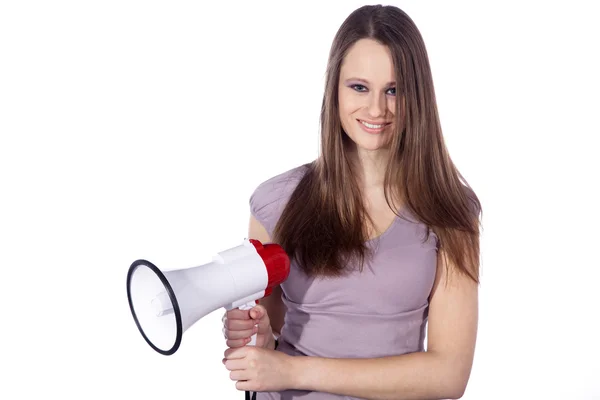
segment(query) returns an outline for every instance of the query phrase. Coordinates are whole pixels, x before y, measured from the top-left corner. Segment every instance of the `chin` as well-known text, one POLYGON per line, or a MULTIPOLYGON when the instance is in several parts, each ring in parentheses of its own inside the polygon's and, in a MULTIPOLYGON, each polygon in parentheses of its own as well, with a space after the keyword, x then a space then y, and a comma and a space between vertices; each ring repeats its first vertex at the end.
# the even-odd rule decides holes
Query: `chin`
POLYGON ((350 139, 355 143, 357 149, 367 151, 371 151, 384 150, 388 148, 389 142, 389 135, 370 135, 360 132, 358 134, 354 133, 351 137, 349 134, 350 139))

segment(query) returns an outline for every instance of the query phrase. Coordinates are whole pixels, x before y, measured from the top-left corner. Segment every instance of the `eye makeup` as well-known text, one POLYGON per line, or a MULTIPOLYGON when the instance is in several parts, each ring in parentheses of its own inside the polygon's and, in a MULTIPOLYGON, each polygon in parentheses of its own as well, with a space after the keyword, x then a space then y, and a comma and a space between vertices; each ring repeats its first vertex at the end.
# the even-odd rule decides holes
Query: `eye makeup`
MULTIPOLYGON (((344 82, 347 87, 352 89, 359 93, 363 93, 368 91, 367 84, 368 86, 368 82, 362 79, 356 78, 352 78, 354 79, 349 79, 344 82)), ((396 87, 394 81, 387 84, 388 88, 385 93, 395 96, 396 94, 396 87), (387 93, 387 92, 392 91, 392 93, 387 93)))

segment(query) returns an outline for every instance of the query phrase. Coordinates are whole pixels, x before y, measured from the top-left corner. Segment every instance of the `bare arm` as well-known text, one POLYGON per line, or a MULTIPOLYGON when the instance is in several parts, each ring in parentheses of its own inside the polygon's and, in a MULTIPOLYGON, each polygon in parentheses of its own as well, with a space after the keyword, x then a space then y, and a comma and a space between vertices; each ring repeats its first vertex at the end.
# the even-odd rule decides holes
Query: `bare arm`
POLYGON ((443 264, 442 257, 438 255, 438 267, 430 304, 428 331, 428 351, 403 355, 372 359, 334 359, 314 357, 294 357, 292 361, 295 379, 294 389, 318 391, 372 399, 457 399, 463 396, 470 375, 475 349, 478 315, 478 285, 468 278, 454 274, 449 282, 443 264))
MULTIPOLYGON (((259 304, 265 307, 268 314, 273 332, 277 336, 279 336, 283 325, 286 309, 281 299, 282 291, 279 285, 273 288, 271 295, 259 300, 259 304)), ((249 222, 249 231, 248 238, 258 240, 264 243, 270 243, 271 239, 264 226, 252 215, 249 222)))

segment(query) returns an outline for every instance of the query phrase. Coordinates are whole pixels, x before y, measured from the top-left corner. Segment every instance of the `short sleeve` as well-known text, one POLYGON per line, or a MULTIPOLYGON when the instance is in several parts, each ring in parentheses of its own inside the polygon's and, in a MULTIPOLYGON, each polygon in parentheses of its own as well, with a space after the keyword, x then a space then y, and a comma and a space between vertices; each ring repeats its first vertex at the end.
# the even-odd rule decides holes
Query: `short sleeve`
POLYGON ((254 190, 249 199, 250 212, 266 229, 270 237, 271 236, 275 225, 274 218, 275 211, 277 200, 279 196, 272 186, 267 182, 263 182, 254 190))
POLYGON ((299 167, 284 172, 260 183, 251 194, 249 200, 250 213, 264 226, 268 233, 272 238, 274 229, 283 210, 299 181, 299 167))
POLYGON ((473 217, 478 219, 482 209, 481 206, 480 202, 477 196, 473 190, 472 188, 465 186, 465 190, 468 201, 468 206, 470 211, 473 216, 473 217))

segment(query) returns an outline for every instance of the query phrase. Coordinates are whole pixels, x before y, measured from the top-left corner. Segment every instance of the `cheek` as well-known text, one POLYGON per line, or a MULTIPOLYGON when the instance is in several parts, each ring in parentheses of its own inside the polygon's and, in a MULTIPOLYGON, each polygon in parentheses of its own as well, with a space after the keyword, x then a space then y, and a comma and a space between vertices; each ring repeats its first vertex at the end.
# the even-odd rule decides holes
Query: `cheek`
POLYGON ((396 111, 396 98, 394 97, 389 97, 387 103, 388 112, 392 114, 390 115, 395 115, 396 111))
POLYGON ((360 96, 356 96, 356 95, 345 88, 340 91, 338 97, 339 108, 342 115, 342 117, 347 117, 361 108, 360 100, 360 96))
POLYGON ((344 98, 340 97, 339 96, 338 107, 340 116, 339 114, 339 116, 341 120, 343 120, 347 117, 348 111, 348 107, 347 103, 344 98))
POLYGON ((340 95, 338 99, 339 117, 342 124, 343 129, 347 131, 348 130, 348 126, 354 118, 353 114, 357 109, 356 105, 356 101, 351 97, 353 96, 344 95, 340 93, 340 95))

